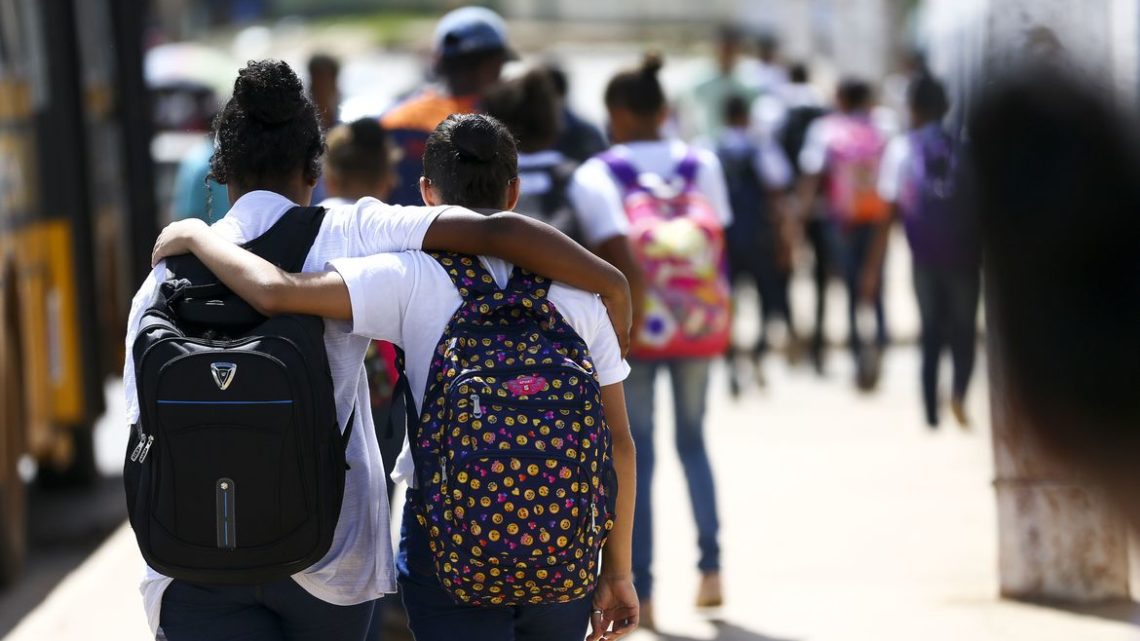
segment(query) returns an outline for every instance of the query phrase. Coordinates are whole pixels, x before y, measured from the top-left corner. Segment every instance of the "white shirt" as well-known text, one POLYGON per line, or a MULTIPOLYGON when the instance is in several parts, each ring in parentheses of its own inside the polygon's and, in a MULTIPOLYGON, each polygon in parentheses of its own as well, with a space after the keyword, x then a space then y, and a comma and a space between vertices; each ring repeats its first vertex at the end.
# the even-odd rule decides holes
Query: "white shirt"
MULTIPOLYGON (((569 186, 568 195, 577 215, 587 245, 595 247, 617 236, 626 236, 629 226, 623 203, 624 196, 623 189, 605 162, 598 158, 592 158, 584 163, 575 173, 569 186)), ((637 141, 615 145, 612 149, 626 158, 644 176, 648 174, 668 179, 674 177, 678 166, 692 147, 678 140, 637 141)), ((722 224, 726 227, 733 221, 723 171, 714 152, 697 148, 698 169, 695 180, 697 190, 709 200, 722 224)))
MULTIPOLYGON (((311 595, 336 605, 352 605, 375 599, 396 589, 386 489, 371 411, 363 360, 369 340, 350 334, 348 322, 325 321, 325 344, 333 381, 336 409, 342 430, 354 408, 358 408, 347 453, 349 465, 341 511, 330 550, 321 561, 292 578, 311 595)), ((445 208, 405 207, 390 206, 370 197, 357 202, 329 208, 302 271, 321 271, 331 259, 420 248, 428 227, 445 208)), ((241 197, 212 229, 235 244, 249 241, 266 232, 285 212, 296 205, 277 193, 256 190, 241 197)), ((127 355, 124 376, 128 423, 133 424, 140 420, 133 359, 129 357, 143 315, 166 276, 165 263, 157 265, 133 299, 126 336, 127 355)), ((148 567, 140 589, 152 632, 156 631, 160 622, 162 596, 171 579, 148 567)))
POLYGON ((897 203, 905 173, 908 169, 911 161, 912 149, 908 135, 899 135, 892 139, 886 147, 881 161, 877 186, 879 196, 886 202, 897 203))
MULTIPOLYGON (((462 303, 462 299, 444 268, 431 256, 422 252, 404 252, 357 258, 332 260, 329 266, 339 272, 346 282, 350 295, 353 314, 353 333, 370 338, 389 341, 405 351, 407 377, 418 408, 422 407, 432 358, 447 324, 462 303), (376 291, 384 291, 384 296, 375 296, 376 291)), ((556 283, 549 288, 548 299, 585 342, 595 365, 599 384, 605 386, 621 382, 628 376, 629 367, 621 357, 619 344, 603 304, 596 295, 556 283)), ((407 437, 392 474, 392 481, 413 483, 414 469, 409 442, 407 437)), ((482 264, 491 274, 500 288, 505 287, 512 271, 512 265, 499 259, 480 257, 482 264)))

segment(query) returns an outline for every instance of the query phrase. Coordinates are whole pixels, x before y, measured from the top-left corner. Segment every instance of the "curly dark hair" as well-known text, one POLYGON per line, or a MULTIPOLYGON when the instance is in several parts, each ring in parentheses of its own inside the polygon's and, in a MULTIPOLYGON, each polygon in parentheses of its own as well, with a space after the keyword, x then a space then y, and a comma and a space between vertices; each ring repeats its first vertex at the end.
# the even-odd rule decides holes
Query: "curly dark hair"
POLYGON ((210 163, 211 176, 221 184, 235 183, 243 187, 255 187, 258 182, 283 178, 300 168, 307 180, 316 180, 321 174, 321 158, 325 149, 316 108, 306 93, 300 79, 287 63, 277 60, 249 61, 239 72, 234 84, 233 94, 215 121, 216 141, 214 154, 210 163))
POLYGON ((518 149, 531 154, 553 147, 560 132, 560 102, 555 85, 546 69, 533 69, 523 76, 494 85, 483 94, 481 104, 484 111, 504 124, 517 139, 518 149))
POLYGON ((509 183, 519 175, 516 141, 506 126, 491 116, 479 114, 452 114, 439 125, 428 138, 423 159, 425 176, 439 192, 445 203, 476 209, 501 209, 509 183))

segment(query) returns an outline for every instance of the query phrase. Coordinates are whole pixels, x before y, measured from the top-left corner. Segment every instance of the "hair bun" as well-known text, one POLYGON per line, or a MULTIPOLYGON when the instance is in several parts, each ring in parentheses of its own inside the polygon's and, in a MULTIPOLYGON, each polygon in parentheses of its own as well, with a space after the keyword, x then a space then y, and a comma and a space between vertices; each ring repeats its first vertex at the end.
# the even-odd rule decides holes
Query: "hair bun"
POLYGON ((234 84, 234 98, 244 111, 252 118, 267 125, 280 125, 295 119, 303 113, 308 101, 300 79, 286 63, 276 60, 251 61, 240 70, 234 84))
POLYGON ((643 74, 655 77, 664 65, 664 59, 661 53, 654 51, 649 51, 644 56, 640 69, 643 74))
POLYGON ((470 114, 463 117, 455 127, 452 133, 452 142, 461 161, 486 163, 495 160, 498 137, 494 126, 485 116, 478 114, 470 114))

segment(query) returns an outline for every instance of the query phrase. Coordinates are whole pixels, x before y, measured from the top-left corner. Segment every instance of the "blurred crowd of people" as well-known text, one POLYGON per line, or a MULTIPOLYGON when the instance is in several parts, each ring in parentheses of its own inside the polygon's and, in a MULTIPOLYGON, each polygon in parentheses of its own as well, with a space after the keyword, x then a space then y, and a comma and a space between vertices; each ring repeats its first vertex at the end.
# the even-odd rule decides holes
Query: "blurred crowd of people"
MULTIPOLYGON (((705 408, 711 362, 725 356, 734 397, 763 380, 762 360, 772 346, 773 327, 783 325, 782 347, 792 362, 807 361, 822 375, 827 367, 828 340, 824 328, 827 290, 833 279, 842 282, 847 292, 848 346, 855 363, 855 386, 874 391, 890 336, 884 304, 884 266, 892 224, 901 223, 911 248, 914 294, 920 311, 922 364, 919 377, 927 424, 934 429, 940 422, 939 358, 947 348, 954 361, 949 404, 956 422, 966 427, 965 399, 974 363, 981 260, 975 222, 961 202, 963 166, 959 138, 942 124, 950 105, 944 88, 919 60, 903 81, 906 113, 894 116, 879 105, 870 79, 842 78, 831 101, 813 84, 809 63, 783 60, 777 37, 724 26, 715 35, 715 55, 706 72, 683 94, 667 95, 657 75, 666 60, 652 52, 637 66, 615 74, 602 97, 609 117, 602 130, 569 109, 567 75, 555 65, 537 65, 504 79, 503 67, 515 57, 504 21, 488 9, 466 8, 449 13, 437 26, 432 46, 435 78, 373 117, 338 123, 337 60, 315 55, 309 67, 310 88, 329 147, 314 201, 329 205, 371 196, 393 204, 422 205, 419 185, 427 137, 451 114, 484 113, 503 123, 517 140, 520 197, 516 210, 549 223, 620 269, 629 281, 635 304, 631 373, 625 384, 631 429, 637 448, 637 495, 633 564, 643 627, 653 628, 652 529, 655 381, 664 371, 671 381, 676 449, 685 471, 698 532, 700 582, 695 602, 702 607, 722 604, 718 511, 712 468, 705 446, 705 408), (760 332, 748 346, 731 340, 733 301, 748 281, 758 293, 760 332), (794 316, 789 287, 799 266, 807 267, 814 285, 814 315, 808 326, 794 316), (670 216, 693 221, 687 226, 669 224, 670 216)), ((385 466, 393 463, 405 438, 388 419, 396 375, 392 346, 377 344, 367 364, 385 466)), ((211 140, 184 161, 175 198, 175 217, 212 216, 203 197, 211 140)), ((225 212, 224 190, 214 188, 213 212, 225 212)))

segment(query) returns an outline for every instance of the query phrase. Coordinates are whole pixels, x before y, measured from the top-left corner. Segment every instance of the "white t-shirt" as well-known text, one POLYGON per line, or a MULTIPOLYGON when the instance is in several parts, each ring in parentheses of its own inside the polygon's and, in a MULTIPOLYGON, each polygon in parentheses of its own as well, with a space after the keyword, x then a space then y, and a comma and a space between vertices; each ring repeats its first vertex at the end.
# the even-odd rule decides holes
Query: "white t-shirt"
MULTIPOLYGON (((329 265, 344 278, 350 294, 353 316, 352 333, 372 339, 388 340, 405 351, 406 373, 418 408, 422 407, 431 360, 447 324, 463 301, 444 268, 430 255, 420 252, 405 252, 330 261, 329 265)), ((555 283, 549 288, 548 299, 585 342, 594 361, 600 385, 605 386, 624 381, 630 368, 621 357, 619 345, 603 304, 596 295, 555 283)), ((405 438, 404 448, 393 470, 392 479, 411 483, 415 473, 409 443, 405 438)), ((482 256, 481 261, 500 288, 507 284, 512 270, 510 263, 482 256)))
MULTIPOLYGON (((629 225, 623 203, 623 189, 605 162, 598 158, 591 158, 575 172, 569 188, 569 197, 574 207, 587 245, 595 247, 617 236, 626 235, 629 225)), ((615 145, 612 149, 626 158, 643 175, 649 174, 669 179, 675 176, 678 166, 692 147, 678 140, 654 140, 615 145)), ((723 225, 727 226, 733 221, 723 171, 714 152, 697 148, 698 169, 695 180, 697 189, 710 201, 723 225)))
POLYGON ((896 203, 899 197, 903 179, 911 161, 912 149, 908 135, 899 135, 892 139, 887 146, 881 161, 877 187, 879 195, 885 202, 896 203))
MULTIPOLYGON (((330 550, 324 558, 292 578, 310 594, 332 604, 346 606, 373 600, 395 591, 395 578, 386 487, 370 406, 369 393, 363 362, 369 340, 350 334, 348 322, 326 321, 324 338, 333 382, 337 415, 342 431, 354 408, 359 408, 346 454, 351 470, 347 473, 341 511, 330 550)), ((302 270, 306 272, 322 271, 331 259, 421 248, 428 227, 445 208, 390 206, 370 197, 354 203, 329 208, 302 270)), ((277 193, 256 190, 241 197, 213 227, 215 232, 234 243, 243 243, 263 234, 295 204, 277 193)), ((140 420, 133 358, 129 357, 143 315, 167 275, 164 263, 157 265, 133 299, 126 336, 127 355, 123 376, 129 425, 140 420)), ((140 589, 152 633, 158 629, 163 595, 172 580, 148 567, 140 589)))

